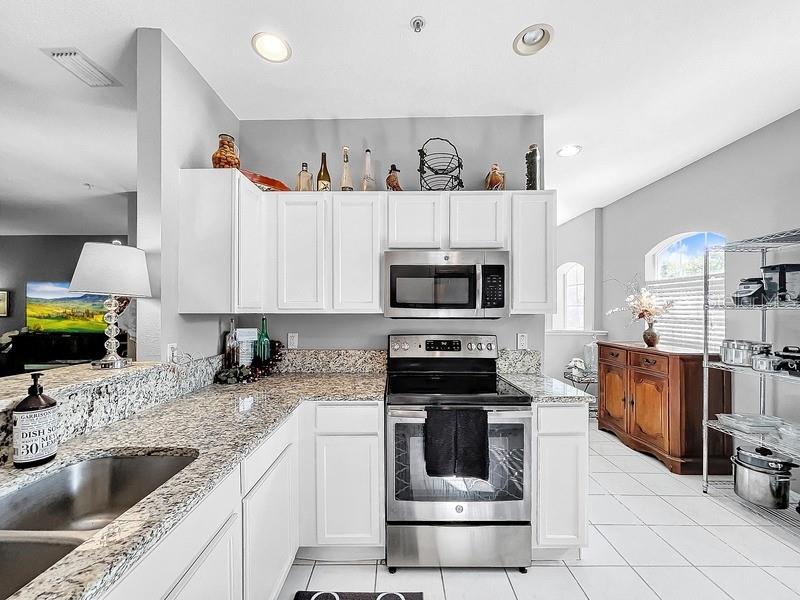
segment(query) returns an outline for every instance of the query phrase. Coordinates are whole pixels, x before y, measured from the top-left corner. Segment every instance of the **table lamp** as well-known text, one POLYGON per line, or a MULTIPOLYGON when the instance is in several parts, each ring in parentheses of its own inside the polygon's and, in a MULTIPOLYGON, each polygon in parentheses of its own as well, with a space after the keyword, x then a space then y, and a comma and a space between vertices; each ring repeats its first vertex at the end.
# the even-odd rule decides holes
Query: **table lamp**
POLYGON ((105 294, 109 296, 103 303, 107 311, 104 316, 105 333, 108 338, 105 342, 106 354, 101 360, 92 362, 92 366, 97 369, 116 369, 130 366, 132 359, 120 357, 117 351, 120 344, 116 337, 120 331, 117 322, 118 316, 116 311, 119 306, 116 296, 139 297, 151 297, 151 290, 144 251, 135 247, 126 246, 117 241, 111 243, 88 242, 84 244, 69 287, 70 292, 105 294))

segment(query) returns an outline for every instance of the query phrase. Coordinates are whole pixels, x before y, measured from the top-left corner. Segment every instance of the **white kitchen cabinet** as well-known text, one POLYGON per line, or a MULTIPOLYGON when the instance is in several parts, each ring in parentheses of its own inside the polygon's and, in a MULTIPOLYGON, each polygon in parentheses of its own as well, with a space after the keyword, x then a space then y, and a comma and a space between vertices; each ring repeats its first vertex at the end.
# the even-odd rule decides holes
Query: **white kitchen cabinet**
POLYGON ((442 247, 442 208, 444 201, 443 194, 436 192, 390 192, 388 196, 388 234, 387 247, 392 248, 423 248, 437 249, 442 247))
POLYGON ((332 198, 332 243, 333 310, 340 312, 381 312, 380 291, 381 283, 381 247, 383 235, 382 222, 384 198, 383 193, 349 193, 333 193, 332 198))
POLYGON ((536 513, 534 521, 536 532, 534 547, 580 547, 586 545, 588 486, 588 409, 586 404, 541 406, 537 406, 536 463, 536 513))
POLYGON ((325 259, 326 261, 325 194, 315 193, 277 194, 277 309, 319 311, 327 308, 326 297, 325 259))
POLYGON ((295 443, 290 443, 243 500, 244 550, 244 599, 249 600, 274 600, 279 594, 286 576, 294 560, 298 545, 297 482, 297 448, 295 443))
POLYGON ((180 313, 199 314, 223 314, 257 312, 261 310, 265 272, 264 264, 263 199, 260 190, 235 169, 183 169, 181 173, 181 188, 178 211, 178 309, 180 313))
POLYGON ((239 515, 234 513, 228 520, 223 527, 167 597, 167 600, 238 600, 242 599, 241 565, 242 543, 242 530, 239 515))
POLYGON ((507 194, 492 191, 488 192, 450 192, 449 197, 449 218, 450 248, 501 248, 505 246, 506 235, 505 206, 508 201, 507 194))
POLYGON ((555 308, 555 262, 556 240, 556 197, 554 191, 531 191, 529 192, 511 192, 512 226, 511 258, 512 264, 512 313, 542 313, 553 312, 555 308))

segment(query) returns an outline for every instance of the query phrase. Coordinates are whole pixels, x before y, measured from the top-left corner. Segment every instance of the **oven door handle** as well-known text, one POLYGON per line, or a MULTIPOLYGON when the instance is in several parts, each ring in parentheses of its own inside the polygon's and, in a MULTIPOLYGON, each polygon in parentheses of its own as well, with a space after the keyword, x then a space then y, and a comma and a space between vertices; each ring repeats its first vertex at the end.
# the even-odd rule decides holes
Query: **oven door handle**
MULTIPOLYGON (((532 408, 528 406, 489 407, 483 406, 478 407, 472 406, 465 406, 462 408, 480 408, 490 414, 500 414, 505 413, 510 414, 529 413, 523 416, 532 416, 532 408)), ((389 408, 386 416, 392 418, 427 418, 427 408, 403 408, 399 409, 389 408)))

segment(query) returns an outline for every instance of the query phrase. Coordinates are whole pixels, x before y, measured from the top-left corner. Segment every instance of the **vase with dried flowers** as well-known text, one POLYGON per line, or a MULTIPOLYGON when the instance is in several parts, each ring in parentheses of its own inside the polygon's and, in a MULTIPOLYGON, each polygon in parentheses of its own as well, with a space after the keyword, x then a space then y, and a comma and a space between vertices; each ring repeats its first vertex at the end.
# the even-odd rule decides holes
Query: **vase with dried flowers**
POLYGON ((623 284, 628 292, 625 302, 625 306, 618 307, 608 311, 608 315, 619 312, 629 312, 632 317, 632 323, 643 319, 648 326, 643 333, 643 341, 649 347, 655 347, 658 343, 660 336, 654 328, 658 318, 668 313, 673 305, 673 301, 663 301, 645 286, 640 286, 636 277, 631 282, 623 284))

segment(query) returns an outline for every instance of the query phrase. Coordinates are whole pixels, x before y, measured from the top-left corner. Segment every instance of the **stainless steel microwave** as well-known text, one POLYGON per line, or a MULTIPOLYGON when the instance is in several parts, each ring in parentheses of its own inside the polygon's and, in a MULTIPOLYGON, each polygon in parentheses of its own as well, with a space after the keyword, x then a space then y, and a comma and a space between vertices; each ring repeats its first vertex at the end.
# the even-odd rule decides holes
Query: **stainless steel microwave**
POLYGON ((509 315, 509 251, 385 251, 384 256, 384 316, 392 318, 460 318, 483 319, 501 318, 509 315))

